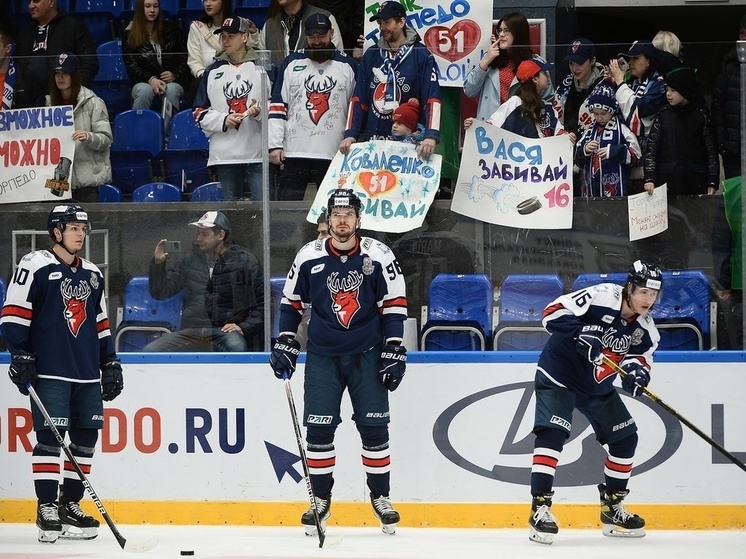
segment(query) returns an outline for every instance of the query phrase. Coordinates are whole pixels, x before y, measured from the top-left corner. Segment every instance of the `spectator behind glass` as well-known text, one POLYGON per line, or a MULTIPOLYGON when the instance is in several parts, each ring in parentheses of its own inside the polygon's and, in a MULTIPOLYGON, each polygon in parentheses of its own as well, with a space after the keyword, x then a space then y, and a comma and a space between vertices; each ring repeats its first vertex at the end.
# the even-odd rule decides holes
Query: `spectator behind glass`
MULTIPOLYGON (((740 74, 740 65, 735 45, 723 58, 718 76, 712 94, 711 109, 718 150, 722 157, 725 179, 741 175, 741 118, 740 97, 741 93, 740 74)), ((742 15, 738 32, 738 40, 746 41, 746 15, 742 15)))
POLYGON ((717 153, 707 114, 696 104, 700 94, 697 86, 696 69, 687 67, 683 67, 670 71, 666 78, 666 95, 669 106, 659 113, 653 124, 644 153, 645 190, 651 195, 656 186, 667 184, 669 195, 712 195, 717 190, 720 172, 717 153))
MULTIPOLYGON (((464 85, 464 93, 471 98, 479 97, 476 119, 485 121, 515 92, 519 84, 515 74, 519 64, 526 59, 535 58, 542 63, 546 62, 532 53, 530 46, 530 32, 528 22, 523 14, 515 12, 506 15, 498 21, 491 38, 491 46, 477 65, 468 73, 464 85)), ((551 84, 545 96, 553 95, 551 84)))
POLYGON ((355 86, 357 63, 350 57, 336 50, 332 42, 333 34, 330 19, 323 14, 314 14, 305 21, 305 30, 309 46, 301 52, 291 54, 284 60, 273 85, 269 119, 269 140, 270 162, 276 165, 282 165, 279 178, 279 200, 302 200, 309 184, 320 185, 343 137, 349 105, 355 86))
POLYGON ((17 108, 44 106, 50 80, 53 74, 58 55, 63 52, 75 53, 79 58, 82 84, 88 88, 92 86, 94 76, 98 73, 99 66, 94 39, 83 22, 56 6, 55 0, 28 0, 29 12, 34 21, 19 33, 14 58, 16 64, 17 76, 15 87, 15 98, 13 106, 17 108))
POLYGON ((631 167, 636 164, 642 156, 640 147, 636 137, 626 125, 617 117, 618 107, 614 94, 614 88, 609 82, 600 82, 587 97, 587 106, 592 111, 593 123, 584 132, 577 144, 575 152, 575 161, 584 173, 582 196, 589 197, 614 197, 627 196, 629 191, 631 167))
POLYGON ((308 3, 304 0, 278 0, 279 11, 274 13, 277 8, 273 3, 270 7, 269 16, 261 31, 250 21, 250 47, 259 50, 270 50, 270 58, 274 71, 270 74, 274 79, 274 73, 288 54, 307 48, 308 44, 304 26, 304 22, 312 15, 319 13, 326 15, 332 23, 333 35, 332 41, 336 49, 342 51, 344 50, 343 40, 335 17, 326 10, 317 7, 308 3))
POLYGON ((73 112, 75 129, 71 138, 76 142, 71 181, 72 198, 81 202, 98 202, 98 185, 111 182, 112 174, 110 159, 110 148, 113 138, 106 105, 94 92, 82 85, 78 57, 70 53, 61 53, 50 84, 48 106, 73 105, 73 112))
POLYGON ((166 299, 185 289, 181 331, 169 333, 148 344, 142 351, 236 351, 261 350, 260 337, 263 331, 264 310, 263 303, 263 282, 260 263, 252 253, 230 240, 231 227, 227 218, 221 211, 208 211, 197 220, 188 224, 198 230, 194 248, 168 269, 166 263, 169 256, 163 249, 164 238, 157 243, 149 271, 149 287, 151 295, 157 299, 166 299))
POLYGON ((13 108, 16 72, 16 66, 13 58, 14 44, 14 38, 9 21, 0 21, 0 90, 1 96, 0 109, 8 109, 13 108))
POLYGON ((195 102, 193 115, 197 124, 209 140, 209 154, 208 165, 214 165, 226 200, 236 200, 243 197, 247 188, 254 200, 262 200, 262 155, 264 148, 262 141, 262 130, 263 122, 259 100, 265 96, 269 99, 269 83, 265 94, 261 92, 262 76, 254 61, 257 55, 248 45, 249 20, 235 16, 224 21, 222 27, 214 32, 222 34, 223 50, 203 74, 195 102))
POLYGON ((411 98, 417 98, 422 111, 420 118, 425 128, 425 138, 418 147, 418 156, 423 159, 429 158, 440 138, 440 124, 441 98, 434 58, 415 30, 406 26, 406 9, 398 1, 391 0, 381 3, 378 10, 369 20, 378 22, 380 37, 377 45, 369 48, 363 56, 357 74, 355 91, 349 111, 348 126, 338 150, 344 154, 349 153, 351 145, 356 141, 367 141, 371 139, 385 139, 391 135, 392 115, 399 105, 411 98))
POLYGON ((188 65, 193 78, 187 96, 191 104, 195 98, 201 77, 206 69, 214 60, 216 53, 222 50, 222 38, 220 34, 215 34, 214 31, 222 26, 223 21, 233 16, 231 0, 204 0, 204 15, 198 20, 193 21, 190 25, 187 39, 188 65))
MULTIPOLYGON (((533 59, 526 59, 519 65, 516 75, 520 85, 514 94, 494 112, 486 122, 519 135, 530 138, 546 137, 565 134, 556 112, 551 104, 543 99, 542 95, 547 91, 551 83, 549 72, 555 65, 533 59)), ((472 125, 476 119, 468 118, 465 122, 466 129, 472 125)), ((574 144, 575 140, 573 135, 568 135, 568 139, 574 144)))
POLYGON ((652 41, 653 46, 658 49, 657 58, 658 69, 664 76, 669 72, 679 67, 683 66, 683 47, 680 40, 673 32, 662 30, 657 32, 652 41))
POLYGON ((133 20, 126 30, 123 45, 124 60, 132 85, 133 109, 151 109, 155 98, 165 97, 177 112, 180 105, 180 98, 184 96, 185 86, 191 77, 186 62, 186 45, 181 26, 177 22, 163 19, 159 0, 135 0, 133 20))
MULTIPOLYGON (((627 52, 619 53, 619 59, 610 59, 608 75, 616 86, 616 97, 620 110, 618 114, 636 136, 644 154, 648 135, 656 115, 667 106, 665 84, 655 67, 657 50, 649 41, 635 41, 627 52), (629 66, 630 78, 626 80, 626 72, 619 61, 622 57, 629 66)), ((632 169, 631 178, 632 183, 631 195, 643 191, 643 171, 641 162, 632 169)))
POLYGON ((347 54, 358 60, 362 57, 362 49, 358 44, 358 39, 364 32, 365 3, 364 0, 312 0, 312 4, 316 7, 327 11, 334 16, 338 25, 346 54, 347 54))

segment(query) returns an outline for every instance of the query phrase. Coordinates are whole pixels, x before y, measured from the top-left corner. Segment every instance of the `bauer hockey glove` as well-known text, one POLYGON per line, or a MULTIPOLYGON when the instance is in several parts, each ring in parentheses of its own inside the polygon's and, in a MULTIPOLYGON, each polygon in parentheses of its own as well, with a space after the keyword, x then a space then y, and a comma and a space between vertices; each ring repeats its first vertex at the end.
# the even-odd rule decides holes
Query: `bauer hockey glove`
POLYGON ((12 382, 16 384, 22 395, 29 395, 27 384, 34 386, 37 378, 37 371, 36 358, 34 355, 22 353, 23 354, 13 354, 11 357, 11 364, 8 373, 12 382))
POLYGON ((631 362, 622 365, 622 368, 626 373, 622 380, 622 388, 634 397, 641 396, 643 393, 642 387, 647 387, 650 381, 650 374, 644 367, 637 363, 631 362))
POLYGON ((599 364, 602 351, 604 346, 602 341, 602 337, 604 333, 604 329, 598 325, 584 325, 577 338, 576 345, 576 350, 592 364, 599 364))
POLYGON ((405 347, 401 345, 387 344, 382 348, 379 376, 381 382, 390 392, 396 390, 404 377, 406 368, 407 351, 405 347))
POLYGON ((123 379, 121 363, 117 360, 113 360, 105 363, 101 367, 102 375, 101 379, 102 391, 102 399, 105 401, 110 401, 116 398, 122 392, 123 386, 123 379))
POLYGON ((269 361, 270 365, 278 379, 284 379, 285 372, 289 380, 296 369, 296 365, 300 352, 300 344, 294 337, 287 335, 280 335, 277 339, 273 346, 269 361))

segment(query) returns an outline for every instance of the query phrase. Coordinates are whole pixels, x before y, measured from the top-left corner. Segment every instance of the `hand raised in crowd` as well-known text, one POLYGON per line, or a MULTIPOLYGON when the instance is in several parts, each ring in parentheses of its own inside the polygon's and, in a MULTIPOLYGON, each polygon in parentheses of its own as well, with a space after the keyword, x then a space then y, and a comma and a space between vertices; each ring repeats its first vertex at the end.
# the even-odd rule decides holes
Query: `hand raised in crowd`
POLYGON ((165 262, 168 255, 163 249, 163 245, 168 239, 161 239, 157 244, 155 248, 154 255, 154 261, 158 264, 165 262))
POLYGON ((652 196, 654 192, 655 186, 654 182, 648 181, 644 183, 644 189, 648 194, 652 196))
POLYGON ((611 59, 609 63, 608 70, 608 76, 614 81, 615 85, 619 85, 625 81, 625 71, 621 68, 617 59, 611 59))
POLYGON ((484 71, 486 71, 493 60, 497 58, 500 54, 500 50, 498 40, 494 33, 491 37, 491 42, 490 46, 481 60, 479 64, 480 68, 484 71))

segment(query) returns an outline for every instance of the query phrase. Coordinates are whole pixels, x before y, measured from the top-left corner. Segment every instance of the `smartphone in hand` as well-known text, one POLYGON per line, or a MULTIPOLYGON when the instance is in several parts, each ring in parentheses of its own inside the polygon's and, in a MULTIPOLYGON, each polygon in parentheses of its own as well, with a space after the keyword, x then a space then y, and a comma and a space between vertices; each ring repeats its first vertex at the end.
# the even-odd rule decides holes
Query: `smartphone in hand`
POLYGON ((181 253, 181 241, 165 241, 162 246, 164 253, 181 253))

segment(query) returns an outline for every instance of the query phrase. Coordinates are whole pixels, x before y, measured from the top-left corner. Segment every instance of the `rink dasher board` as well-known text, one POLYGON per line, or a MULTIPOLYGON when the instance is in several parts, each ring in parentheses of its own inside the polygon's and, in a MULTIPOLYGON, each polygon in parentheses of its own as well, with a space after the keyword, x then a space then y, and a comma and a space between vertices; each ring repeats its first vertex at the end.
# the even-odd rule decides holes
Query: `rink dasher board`
MULTIPOLYGON (((266 354, 234 354, 217 360, 213 354, 171 355, 149 356, 124 354, 125 389, 120 397, 106 405, 107 421, 99 441, 90 479, 100 497, 109 503, 132 501, 173 505, 173 501, 265 505, 303 502, 304 493, 300 464, 287 456, 298 455, 284 390, 267 365, 266 354)), ((398 502, 426 508, 430 503, 474 505, 524 503, 529 495, 533 410, 532 383, 536 365, 530 356, 511 354, 504 363, 486 355, 443 354, 438 362, 432 354, 412 354, 403 386, 391 395, 392 497, 398 502)), ((736 505, 726 511, 746 519, 746 489, 742 471, 719 455, 705 442, 649 399, 635 399, 622 395, 638 425, 640 440, 630 487, 635 504, 736 505)), ((659 359, 654 367, 650 388, 676 410, 742 460, 746 453, 746 433, 739 427, 746 424, 746 378, 740 352, 733 360, 696 362, 659 359)), ((1 390, 0 403, 0 509, 8 522, 9 503, 31 498, 30 451, 35 441, 28 418, 28 401, 15 390, 1 390)), ((603 454, 588 426, 575 417, 573 434, 566 445, 558 468, 555 504, 596 504, 596 483, 602 482, 603 454)), ((349 400, 345 397, 336 441, 335 502, 354 510, 369 499, 360 459, 360 441, 352 421, 349 400)), ((292 382, 300 414, 302 410, 302 363, 292 382)))

